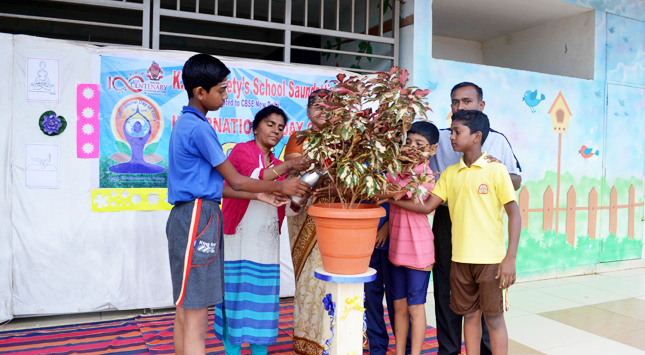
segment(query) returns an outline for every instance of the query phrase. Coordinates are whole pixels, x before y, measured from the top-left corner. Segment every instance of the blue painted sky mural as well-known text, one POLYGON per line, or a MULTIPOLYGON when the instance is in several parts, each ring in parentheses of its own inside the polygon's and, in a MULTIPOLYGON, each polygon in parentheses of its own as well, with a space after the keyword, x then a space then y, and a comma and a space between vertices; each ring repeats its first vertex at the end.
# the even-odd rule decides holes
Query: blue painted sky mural
POLYGON ((620 16, 609 14, 607 18, 607 81, 641 86, 645 86, 645 22, 638 21, 620 16))

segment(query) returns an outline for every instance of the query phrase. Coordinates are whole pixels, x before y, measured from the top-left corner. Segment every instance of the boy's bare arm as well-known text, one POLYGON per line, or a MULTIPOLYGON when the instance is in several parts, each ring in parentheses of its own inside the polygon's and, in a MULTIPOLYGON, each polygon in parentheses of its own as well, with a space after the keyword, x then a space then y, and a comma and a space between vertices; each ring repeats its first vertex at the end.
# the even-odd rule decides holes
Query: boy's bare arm
POLYGON ((389 235, 389 220, 385 222, 384 222, 382 226, 378 229, 377 234, 375 246, 380 247, 384 245, 389 235))
POLYGON ((236 191, 257 192, 273 192, 285 195, 304 196, 310 192, 311 188, 308 184, 298 179, 292 179, 281 181, 268 181, 252 179, 248 177, 239 174, 227 158, 222 164, 215 167, 223 177, 230 185, 232 189, 236 191))
POLYGON ((509 174, 512 182, 513 183, 513 187, 515 191, 519 190, 519 189, 521 186, 522 178, 520 175, 514 174, 509 174))
POLYGON ((424 214, 429 214, 434 211, 437 207, 443 203, 443 200, 434 194, 430 194, 429 198, 423 204, 419 203, 415 203, 413 200, 405 199, 398 200, 390 199, 386 202, 409 211, 424 214))
POLYGON ((512 201, 504 205, 504 207, 508 216, 508 233, 509 239, 507 252, 505 257, 499 267, 496 279, 500 280, 499 288, 507 288, 516 282, 516 258, 520 236, 521 220, 519 209, 516 202, 512 201))

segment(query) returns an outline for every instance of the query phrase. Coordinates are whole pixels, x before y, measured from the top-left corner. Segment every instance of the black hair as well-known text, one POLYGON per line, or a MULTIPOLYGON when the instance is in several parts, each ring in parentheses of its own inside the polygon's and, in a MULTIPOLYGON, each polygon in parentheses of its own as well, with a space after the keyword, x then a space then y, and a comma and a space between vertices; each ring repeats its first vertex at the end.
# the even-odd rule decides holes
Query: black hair
POLYGON ((439 131, 437 127, 432 123, 423 121, 419 121, 413 123, 407 133, 408 135, 413 134, 418 134, 422 136, 427 139, 428 143, 431 145, 438 143, 439 139, 439 131))
POLYGON ((479 131, 482 133, 482 139, 481 144, 483 145, 489 133, 490 129, 489 119, 488 119, 487 115, 480 111, 476 110, 460 110, 452 115, 452 122, 459 121, 465 126, 469 127, 471 135, 479 131))
POLYGON ((189 98, 193 98, 193 89, 202 86, 208 93, 212 87, 213 87, 224 81, 231 71, 218 59, 208 54, 196 54, 187 60, 183 67, 182 74, 183 85, 188 93, 189 98))
POLYGON ((253 119, 252 129, 255 130, 263 120, 273 114, 281 115, 284 118, 285 128, 288 121, 288 118, 284 110, 276 106, 270 105, 260 110, 255 116, 254 121, 253 119))
POLYGON ((315 102, 317 98, 320 98, 325 96, 331 91, 327 89, 319 89, 314 91, 309 95, 308 100, 307 106, 308 108, 312 107, 315 102))
POLYGON ((477 92, 479 102, 483 101, 483 90, 477 85, 471 82, 461 82, 452 88, 450 93, 451 97, 456 90, 461 88, 471 86, 475 88, 477 92))

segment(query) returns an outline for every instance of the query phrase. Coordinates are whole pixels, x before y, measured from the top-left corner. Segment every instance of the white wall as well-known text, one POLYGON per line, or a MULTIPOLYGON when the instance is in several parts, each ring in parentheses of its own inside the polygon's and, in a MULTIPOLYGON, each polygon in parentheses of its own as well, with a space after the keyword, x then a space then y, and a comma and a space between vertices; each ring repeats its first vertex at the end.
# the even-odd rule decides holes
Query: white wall
MULTIPOLYGON (((399 67, 404 68, 408 70, 410 78, 414 78, 413 71, 414 73, 414 56, 411 54, 414 53, 414 42, 415 38, 414 23, 413 24, 400 29, 399 34, 399 67)), ((414 14, 415 0, 409 0, 401 4, 400 10, 401 12, 401 18, 406 18, 406 17, 414 14)))
POLYGON ((483 55, 482 44, 481 42, 459 39, 437 36, 432 36, 432 49, 433 57, 437 59, 441 59, 478 64, 483 64, 483 55))
POLYGON ((483 64, 559 75, 570 76, 589 79, 593 79, 595 46, 595 22, 594 11, 590 11, 580 15, 571 17, 507 35, 499 38, 483 42, 483 64))

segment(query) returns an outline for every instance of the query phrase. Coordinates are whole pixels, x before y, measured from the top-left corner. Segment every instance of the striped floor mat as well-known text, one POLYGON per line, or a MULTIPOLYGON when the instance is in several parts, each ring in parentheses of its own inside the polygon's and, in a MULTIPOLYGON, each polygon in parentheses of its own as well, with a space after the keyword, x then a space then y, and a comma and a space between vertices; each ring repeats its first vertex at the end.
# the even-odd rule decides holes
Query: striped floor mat
MULTIPOLYGON (((102 322, 4 332, 0 332, 0 355, 11 354, 27 355, 42 354, 118 354, 127 355, 150 354, 174 354, 172 336, 174 313, 144 316, 115 321, 102 322)), ((292 354, 293 298, 280 301, 280 312, 278 342, 268 348, 268 355, 283 355, 292 354)), ((209 332, 206 340, 207 354, 224 355, 224 346, 214 335, 212 325, 215 316, 212 309, 209 313, 209 332)), ((437 350, 436 330, 428 326, 422 354, 435 354, 437 350)), ((394 354, 394 340, 391 328, 388 322, 388 330, 390 337, 390 347, 388 353, 394 354)), ((249 346, 242 346, 242 354, 250 354, 249 346)))
POLYGON ((78 325, 61 326, 4 332, 0 332, 0 354, 33 355, 48 354, 83 354, 87 355, 102 354, 115 354, 128 355, 149 354, 148 348, 134 318, 115 321, 90 323, 78 325))

